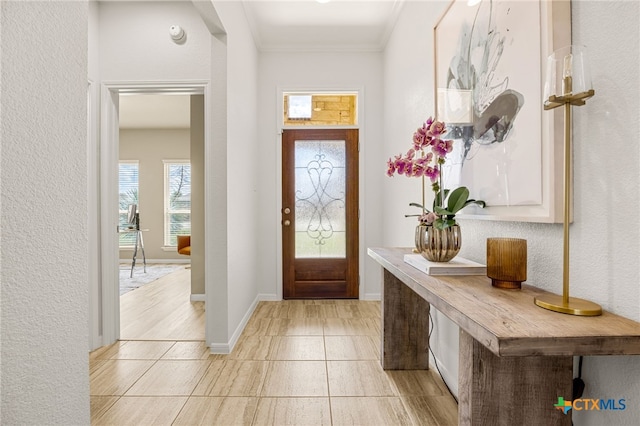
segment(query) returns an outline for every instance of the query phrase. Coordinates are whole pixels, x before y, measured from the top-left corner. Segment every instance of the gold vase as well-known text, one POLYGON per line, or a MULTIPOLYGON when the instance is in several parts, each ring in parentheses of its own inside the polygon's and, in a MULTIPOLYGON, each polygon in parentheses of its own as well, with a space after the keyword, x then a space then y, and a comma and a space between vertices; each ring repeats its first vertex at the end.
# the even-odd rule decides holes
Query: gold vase
POLYGON ((462 242, 461 235, 461 231, 459 225, 450 226, 444 229, 437 229, 432 226, 424 225, 417 225, 415 235, 415 243, 417 251, 426 259, 433 262, 447 262, 453 259, 460 251, 462 242))

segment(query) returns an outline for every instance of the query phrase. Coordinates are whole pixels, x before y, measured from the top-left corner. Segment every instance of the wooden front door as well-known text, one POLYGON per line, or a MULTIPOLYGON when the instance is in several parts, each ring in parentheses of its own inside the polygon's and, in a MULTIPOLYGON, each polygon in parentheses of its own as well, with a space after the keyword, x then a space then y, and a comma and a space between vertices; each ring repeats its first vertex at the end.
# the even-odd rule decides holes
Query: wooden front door
POLYGON ((283 188, 282 223, 283 247, 283 298, 288 299, 319 298, 358 298, 359 285, 358 262, 358 129, 297 129, 282 131, 283 160, 282 181, 283 188))

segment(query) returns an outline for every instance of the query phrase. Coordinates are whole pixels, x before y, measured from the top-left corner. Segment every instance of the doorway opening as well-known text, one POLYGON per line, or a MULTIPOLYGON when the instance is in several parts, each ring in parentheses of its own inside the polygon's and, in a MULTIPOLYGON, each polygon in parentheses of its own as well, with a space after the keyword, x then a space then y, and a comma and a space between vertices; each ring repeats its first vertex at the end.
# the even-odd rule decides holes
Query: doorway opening
MULTIPOLYGON (((204 310, 205 286, 205 196, 204 150, 206 145, 205 118, 205 102, 206 84, 159 86, 149 87, 143 84, 137 85, 105 85, 103 92, 103 126, 101 153, 102 183, 101 194, 103 209, 101 224, 102 242, 102 260, 103 340, 106 344, 121 339, 164 340, 205 340, 205 317, 204 310), (141 145, 129 151, 126 157, 137 151, 139 188, 136 197, 147 263, 169 262, 173 257, 180 268, 176 273, 141 287, 123 296, 137 301, 121 308, 119 277, 122 260, 127 263, 127 269, 135 274, 144 274, 144 259, 139 249, 134 268, 130 250, 121 257, 120 236, 121 223, 119 174, 121 160, 134 161, 130 158, 120 158, 121 135, 124 142, 134 140, 141 145), (156 103, 159 98, 176 100, 180 98, 189 105, 188 119, 189 129, 149 129, 149 123, 132 127, 123 116, 124 128, 120 126, 121 102, 126 108, 127 100, 143 96, 153 96, 156 103), (188 232, 198 235, 192 243, 196 253, 188 258, 177 255, 177 247, 171 245, 172 238, 187 230, 185 224, 170 220, 184 218, 184 211, 173 211, 165 206, 166 192, 171 196, 169 165, 190 165, 189 188, 190 207, 188 232), (181 283, 186 297, 168 293, 162 298, 179 300, 184 306, 180 309, 170 305, 158 306, 158 289, 163 284, 173 292, 178 289, 176 282, 181 283), (130 305, 137 305, 138 310, 148 312, 141 316, 148 323, 137 326, 120 321, 131 317, 130 305), (160 189, 160 194, 151 195, 154 182, 160 189), (164 322, 149 320, 154 316, 164 318, 164 322), (183 266, 190 261, 192 268, 187 270, 183 266), (149 314, 151 308, 159 309, 153 315, 149 314), (151 229, 156 229, 156 236, 152 238, 151 229), (138 330, 133 334, 125 329, 138 330), (175 232, 181 226, 183 232, 175 232), (178 152, 182 144, 183 153, 178 152)), ((140 121, 161 113, 157 111, 140 111, 140 121)), ((187 189, 183 186, 177 194, 182 202, 187 189)), ((171 127, 165 122, 164 127, 171 127)))
MULTIPOLYGON (((191 204, 193 192, 203 187, 202 174, 198 172, 202 167, 196 163, 193 168, 200 180, 193 180, 191 158, 192 150, 198 158, 204 149, 203 130, 193 127, 203 123, 202 95, 168 94, 137 94, 125 93, 119 97, 119 191, 119 277, 120 299, 120 340, 204 340, 204 300, 192 300, 193 290, 205 284, 198 281, 198 269, 192 283, 191 270, 184 270, 190 263, 190 256, 179 254, 177 240, 191 237, 192 210, 191 204)), ((204 228, 198 219, 203 216, 194 210, 195 230, 204 228)))

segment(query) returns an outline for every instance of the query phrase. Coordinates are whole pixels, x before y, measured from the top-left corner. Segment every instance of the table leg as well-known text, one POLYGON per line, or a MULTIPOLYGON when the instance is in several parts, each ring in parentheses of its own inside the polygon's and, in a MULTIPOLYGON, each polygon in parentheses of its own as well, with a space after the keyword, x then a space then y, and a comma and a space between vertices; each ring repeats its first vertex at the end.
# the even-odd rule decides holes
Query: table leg
POLYGON ((571 411, 566 415, 554 407, 560 396, 570 401, 572 394, 573 361, 571 356, 498 357, 466 332, 460 330, 459 383, 459 425, 522 425, 526 424, 553 425, 572 425, 571 411))
POLYGON ((141 251, 143 256, 143 272, 146 273, 146 257, 144 249, 144 242, 143 238, 142 231, 139 230, 138 232, 140 244, 141 251))
POLYGON ((430 305, 407 286, 385 269, 384 273, 382 303, 382 352, 381 361, 383 369, 396 370, 429 369, 429 311, 430 305))
POLYGON ((132 278, 134 269, 136 262, 138 245, 139 243, 139 239, 140 231, 137 231, 136 234, 134 250, 132 258, 132 263, 130 275, 130 278, 132 278))

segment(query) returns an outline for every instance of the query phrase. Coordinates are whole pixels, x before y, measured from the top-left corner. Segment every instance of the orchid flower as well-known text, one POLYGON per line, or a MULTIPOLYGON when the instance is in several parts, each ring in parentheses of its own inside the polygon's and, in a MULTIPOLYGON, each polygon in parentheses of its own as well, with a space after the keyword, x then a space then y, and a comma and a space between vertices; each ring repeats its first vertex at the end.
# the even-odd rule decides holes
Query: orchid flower
POLYGON ((435 195, 432 211, 426 209, 423 205, 415 203, 409 205, 421 208, 423 212, 421 215, 409 215, 418 216, 421 223, 443 229, 456 224, 455 215, 458 211, 470 204, 475 204, 481 207, 485 207, 485 201, 469 199, 469 190, 465 187, 459 187, 452 191, 442 188, 442 167, 446 161, 446 156, 453 151, 453 145, 454 141, 445 139, 448 131, 445 123, 429 117, 413 134, 413 145, 404 156, 401 154, 389 159, 387 163, 387 175, 391 177, 395 174, 404 175, 408 177, 428 177, 432 183, 431 188, 435 195), (424 151, 430 147, 429 152, 424 151))

